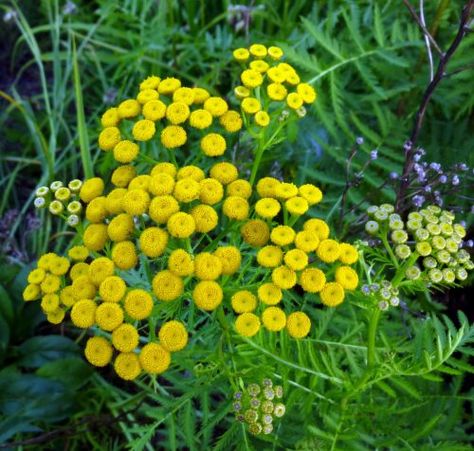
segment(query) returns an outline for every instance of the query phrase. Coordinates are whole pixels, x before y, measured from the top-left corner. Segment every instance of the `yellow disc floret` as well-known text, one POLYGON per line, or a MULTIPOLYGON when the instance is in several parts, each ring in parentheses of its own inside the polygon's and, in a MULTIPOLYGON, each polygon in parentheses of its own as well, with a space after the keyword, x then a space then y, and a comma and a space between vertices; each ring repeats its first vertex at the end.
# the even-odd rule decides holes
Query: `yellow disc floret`
POLYGON ((195 207, 190 211, 191 215, 194 219, 196 226, 196 231, 200 233, 207 233, 214 229, 218 224, 218 216, 215 209, 208 205, 202 204, 195 207))
POLYGON ((262 321, 264 326, 269 330, 273 332, 279 331, 285 328, 286 324, 286 316, 283 310, 277 307, 267 307, 262 314, 262 321))
POLYGON ((328 225, 324 220, 313 218, 308 220, 304 223, 303 228, 305 230, 313 233, 317 236, 319 240, 324 240, 328 238, 330 230, 328 225))
POLYGON ((250 206, 247 200, 241 197, 237 196, 230 196, 225 199, 222 210, 224 215, 233 220, 241 221, 248 218, 250 206))
POLYGON ((304 291, 312 293, 320 292, 324 287, 326 282, 326 278, 324 272, 319 269, 315 268, 307 268, 301 273, 299 282, 302 287, 304 291))
POLYGON ((152 311, 153 307, 153 300, 150 294, 146 291, 142 289, 133 289, 127 293, 124 302, 124 307, 127 314, 133 319, 138 320, 142 320, 149 317, 152 311))
POLYGON ((242 290, 237 292, 233 295, 231 299, 231 303, 233 310, 237 313, 241 313, 250 312, 254 311, 257 305, 257 300, 256 296, 247 290, 242 290))
POLYGON ((217 133, 210 133, 204 136, 201 140, 201 149, 205 155, 212 157, 223 155, 227 147, 226 142, 223 136, 217 133))
POLYGON ((119 304, 112 302, 104 302, 98 306, 95 312, 95 321, 98 326, 102 329, 106 331, 112 331, 122 324, 124 317, 124 313, 122 308, 119 304))
POLYGON ((197 307, 207 311, 211 311, 217 308, 221 304, 223 297, 223 292, 221 286, 217 282, 213 281, 202 281, 197 283, 193 291, 193 299, 197 307))
POLYGON ((171 358, 170 353, 166 350, 162 344, 156 343, 147 343, 142 349, 139 356, 139 361, 141 366, 143 370, 151 374, 160 374, 167 370, 171 362, 171 358))
POLYGON ((169 195, 165 195, 163 196, 158 196, 152 199, 149 208, 149 215, 153 221, 159 224, 165 224, 171 216, 175 213, 179 211, 179 205, 177 200, 173 196, 169 195))
POLYGON ((125 380, 133 380, 138 377, 141 372, 141 367, 140 362, 138 357, 135 353, 129 352, 131 353, 120 353, 116 358, 114 362, 114 368, 116 372, 119 377, 125 380))
POLYGON ((261 247, 267 244, 270 236, 270 231, 269 227, 265 221, 258 219, 248 220, 241 228, 240 231, 244 241, 248 244, 255 247, 261 247))
POLYGON ((114 274, 114 265, 113 261, 106 257, 98 257, 92 261, 89 267, 88 275, 90 279, 94 284, 94 285, 99 286, 102 282, 106 278, 114 274))
POLYGON ((208 252, 204 252, 199 254, 195 257, 194 264, 194 269, 195 275, 198 279, 205 280, 214 280, 218 278, 222 273, 222 264, 220 259, 216 256, 208 252))
POLYGON ((251 337, 257 334, 260 329, 260 325, 261 325, 259 317, 252 313, 247 312, 239 315, 235 322, 235 328, 237 332, 241 335, 245 337, 251 337))
POLYGON ((172 272, 178 276, 182 277, 186 277, 192 275, 194 271, 194 262, 192 256, 187 252, 183 249, 174 249, 171 253, 168 259, 168 269, 172 272))
POLYGON ((292 249, 285 253, 284 260, 285 264, 290 268, 296 271, 303 270, 308 264, 308 255, 300 249, 292 249))
POLYGON ((107 225, 103 224, 89 224, 84 232, 83 239, 84 244, 90 251, 98 251, 102 250, 108 238, 107 229, 107 225))
POLYGON ((167 222, 167 228, 170 235, 177 238, 188 238, 193 234, 196 229, 196 225, 193 216, 187 213, 181 212, 177 212, 172 215, 167 222))
POLYGON ((87 360, 93 365, 97 367, 103 367, 107 365, 112 360, 113 349, 108 340, 103 337, 95 336, 88 339, 85 349, 84 353, 87 360))
POLYGON ((223 198, 224 192, 222 184, 219 181, 212 178, 207 178, 199 182, 200 186, 200 196, 199 198, 202 203, 210 205, 213 205, 219 202, 223 198))
POLYGON ((152 281, 152 285, 153 291, 156 296, 159 300, 167 302, 172 301, 178 298, 182 295, 184 291, 184 287, 183 280, 178 276, 168 270, 164 270, 157 273, 154 277, 152 281))
POLYGON ((239 270, 242 258, 241 254, 238 248, 234 246, 222 246, 224 247, 219 247, 214 251, 214 255, 219 258, 222 264, 222 274, 227 275, 231 275, 235 273, 239 270))
POLYGON ((117 276, 109 276, 104 279, 101 283, 99 289, 99 293, 101 297, 104 301, 111 302, 119 302, 123 297, 125 295, 126 287, 124 280, 117 276))
POLYGON ((339 283, 335 282, 331 282, 326 284, 320 293, 322 303, 330 307, 334 307, 342 303, 345 295, 343 287, 339 283))
POLYGON ((349 290, 354 290, 357 288, 359 280, 358 277, 357 272, 351 268, 347 266, 341 266, 336 269, 335 278, 336 282, 338 282, 344 289, 349 290))
POLYGON ((339 257, 341 252, 338 243, 334 240, 328 239, 324 239, 319 245, 316 252, 320 260, 326 263, 332 263, 336 261, 339 257))
POLYGON ((283 253, 280 247, 271 245, 262 248, 258 251, 257 256, 257 261, 260 266, 268 268, 273 268, 277 267, 282 263, 283 253))
POLYGON ((161 142, 165 148, 172 149, 180 147, 186 143, 187 139, 187 135, 185 129, 178 125, 169 125, 163 129, 160 136, 161 142))
POLYGON ((339 259, 342 263, 347 264, 351 264, 356 263, 359 257, 357 249, 352 245, 347 243, 341 243, 339 244, 340 254, 339 259))
POLYGON ((95 313, 97 308, 96 303, 92 300, 88 299, 84 299, 79 301, 74 304, 71 310, 71 320, 76 327, 87 329, 95 324, 95 313))
POLYGON ((270 236, 271 241, 279 246, 286 246, 290 244, 294 241, 296 234, 294 230, 288 226, 280 225, 272 229, 270 236))
POLYGON ((138 257, 136 252, 136 248, 133 242, 129 241, 123 241, 115 244, 112 250, 112 259, 114 263, 119 269, 126 270, 130 269, 136 266, 138 262, 138 257))
POLYGON ((274 218, 280 212, 281 206, 277 199, 269 198, 262 198, 256 202, 255 207, 255 212, 260 216, 264 218, 269 219, 274 218))
POLYGON ((265 304, 269 305, 273 305, 278 304, 281 300, 283 295, 281 289, 277 286, 272 283, 265 283, 258 288, 258 296, 259 300, 265 304))
POLYGON ((303 312, 300 311, 291 313, 287 318, 286 328, 290 336, 294 338, 304 338, 309 334, 311 326, 311 322, 308 316, 303 312))
POLYGON ((276 268, 272 272, 272 280, 275 285, 282 289, 290 289, 295 285, 297 280, 297 276, 294 270, 285 266, 281 266, 276 268))
POLYGON ((176 352, 181 350, 185 348, 187 344, 188 340, 188 334, 184 324, 179 321, 173 320, 165 323, 160 329, 159 334, 160 343, 167 351, 172 352, 176 352))
POLYGON ((139 336, 138 332, 136 328, 130 324, 122 324, 113 331, 112 336, 112 343, 115 348, 116 349, 121 352, 131 352, 138 346, 139 340, 139 336))
POLYGON ((168 241, 168 233, 165 231, 157 227, 149 227, 144 230, 141 234, 139 239, 140 247, 141 251, 147 256, 151 258, 155 258, 163 254, 166 248, 168 241))
POLYGON ((84 182, 79 193, 79 197, 83 202, 88 203, 93 199, 97 197, 101 196, 104 190, 104 182, 100 177, 96 177, 87 180, 84 182))

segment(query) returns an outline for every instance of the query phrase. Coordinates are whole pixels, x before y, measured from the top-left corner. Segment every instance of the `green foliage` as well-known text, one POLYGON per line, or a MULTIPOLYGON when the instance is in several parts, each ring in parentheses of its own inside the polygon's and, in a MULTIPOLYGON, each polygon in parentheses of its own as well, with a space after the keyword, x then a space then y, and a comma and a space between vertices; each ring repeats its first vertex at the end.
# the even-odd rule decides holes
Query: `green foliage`
MULTIPOLYGON (((387 181, 388 174, 393 171, 400 173, 404 158, 403 143, 409 138, 416 113, 429 80, 429 74, 425 47, 416 24, 406 15, 400 15, 400 6, 392 2, 382 5, 374 1, 358 2, 324 2, 313 6, 311 13, 302 20, 302 29, 295 31, 294 42, 283 46, 290 61, 304 71, 319 91, 319 97, 313 108, 314 116, 321 125, 303 130, 294 149, 307 148, 307 153, 287 152, 284 158, 286 171, 300 171, 323 183, 327 193, 326 204, 328 211, 341 190, 338 186, 342 179, 333 175, 344 173, 351 146, 357 136, 364 137, 365 143, 360 147, 352 165, 353 174, 362 170, 371 149, 379 149, 379 158, 364 170, 363 179, 357 188, 348 192, 349 204, 357 207, 356 214, 361 206, 382 201, 394 202, 393 184, 387 181)), ((442 82, 428 107, 420 143, 428 151, 427 161, 440 161, 446 164, 462 161, 471 166, 474 162, 468 150, 474 146, 473 138, 465 134, 466 126, 472 123, 472 83, 466 82, 473 74, 457 71, 467 65, 466 55, 473 51, 474 36, 470 35, 465 39, 449 65, 449 76, 442 82)), ((446 2, 431 2, 425 5, 426 18, 444 13, 445 19, 435 37, 445 51, 448 47, 456 32, 455 20, 459 13, 459 5, 447 6, 446 2)), ((461 208, 469 208, 461 196, 455 200, 461 208)), ((350 214, 347 222, 352 222, 356 217, 350 214)))
MULTIPOLYGON (((53 229, 49 223, 26 237, 23 228, 36 185, 90 174, 91 168, 107 173, 111 161, 100 160, 96 142, 99 115, 115 99, 133 94, 133 88, 146 74, 177 74, 186 81, 229 93, 231 74, 228 65, 232 48, 255 41, 281 43, 290 62, 301 68, 319 91, 318 101, 297 130, 289 130, 290 143, 274 145, 267 163, 273 174, 320 183, 326 194, 321 208, 333 222, 339 214, 347 155, 357 135, 366 139, 354 160, 353 173, 363 169, 370 150, 378 147, 380 158, 367 167, 359 187, 348 191, 348 204, 356 210, 346 218, 353 234, 357 227, 357 213, 365 204, 394 199, 387 173, 400 170, 403 163, 403 142, 409 136, 415 113, 428 80, 426 50, 418 28, 398 2, 263 1, 250 10, 250 34, 235 28, 226 2, 128 1, 77 2, 78 12, 66 16, 57 0, 33 6, 11 3, 18 19, 2 26, 1 37, 11 47, 6 59, 9 77, 0 87, 0 126, 4 134, 0 143, 0 217, 12 207, 22 211, 9 232, 9 238, 21 242, 26 255, 36 255, 69 239, 62 229, 53 229)), ((1 263, 0 276, 0 442, 30 439, 55 430, 50 443, 38 442, 37 447, 63 446, 65 439, 72 449, 288 449, 413 449, 468 450, 474 421, 466 413, 473 406, 474 394, 465 374, 474 372, 469 360, 473 353, 474 328, 460 312, 456 318, 438 314, 432 304, 426 320, 401 310, 388 313, 381 322, 376 365, 367 369, 366 317, 363 302, 355 296, 336 311, 311 307, 312 317, 318 318, 311 339, 300 342, 266 334, 247 341, 215 325, 193 324, 193 350, 177 354, 177 365, 163 377, 122 386, 107 371, 91 374, 68 330, 64 336, 52 335, 58 330, 43 329, 39 307, 20 301, 27 268, 1 263), (251 438, 231 414, 232 381, 261 379, 266 376, 283 382, 287 412, 276 433, 265 439, 251 438)), ((473 115, 472 72, 455 72, 471 62, 474 40, 471 32, 449 66, 449 73, 429 105, 421 140, 431 161, 474 163, 472 125, 473 115)), ((452 38, 459 11, 457 2, 425 2, 425 17, 433 19, 434 35, 445 49, 452 38)), ((391 265, 389 257, 374 252, 382 267, 391 265)), ((420 300, 410 293, 411 310, 419 310, 420 300)), ((245 164, 245 142, 238 162, 245 164)))

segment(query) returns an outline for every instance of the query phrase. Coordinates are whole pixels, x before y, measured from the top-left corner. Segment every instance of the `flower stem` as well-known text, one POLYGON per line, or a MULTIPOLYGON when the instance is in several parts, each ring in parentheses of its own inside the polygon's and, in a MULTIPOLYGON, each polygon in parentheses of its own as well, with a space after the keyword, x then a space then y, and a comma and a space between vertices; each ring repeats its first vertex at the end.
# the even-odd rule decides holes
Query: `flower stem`
POLYGON ((373 311, 369 320, 368 331, 368 335, 367 358, 367 364, 368 368, 374 367, 375 363, 376 355, 376 347, 375 345, 377 328, 381 313, 381 311, 379 308, 375 308, 373 311))
POLYGON ((385 229, 380 235, 381 240, 396 269, 400 268, 399 267, 398 261, 388 241, 387 236, 387 232, 385 229))
POLYGON ((264 129, 259 133, 258 138, 258 144, 253 165, 249 182, 250 182, 251 186, 254 184, 261 161, 264 151, 272 145, 282 129, 284 125, 284 121, 278 125, 275 131, 269 139, 264 143, 265 133, 264 129))
POLYGON ((257 151, 256 151, 254 164, 253 164, 250 178, 249 182, 251 186, 253 186, 256 178, 258 169, 265 149, 262 139, 260 139, 258 143, 257 151))

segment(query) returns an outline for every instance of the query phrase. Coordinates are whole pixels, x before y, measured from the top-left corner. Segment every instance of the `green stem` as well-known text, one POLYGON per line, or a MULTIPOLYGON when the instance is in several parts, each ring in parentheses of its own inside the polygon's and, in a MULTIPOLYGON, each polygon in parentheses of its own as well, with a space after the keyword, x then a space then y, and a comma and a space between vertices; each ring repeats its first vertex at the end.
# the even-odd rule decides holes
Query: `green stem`
POLYGON ((387 239, 387 235, 386 231, 385 231, 380 234, 380 238, 383 244, 393 263, 396 269, 397 268, 398 270, 399 266, 398 261, 387 239))
POLYGON ((229 326, 222 304, 217 308, 216 316, 221 326, 227 345, 229 349, 229 354, 232 366, 233 367, 230 370, 223 354, 221 356, 223 367, 226 373, 230 383, 235 391, 239 390, 238 389, 238 382, 236 381, 237 367, 233 357, 234 352, 231 338, 230 333, 229 326))
POLYGON ((160 162, 150 157, 149 156, 142 153, 141 152, 138 156, 138 160, 145 161, 143 162, 149 163, 155 165, 159 163, 160 162))
POLYGON ((375 308, 373 311, 371 316, 369 320, 368 333, 367 361, 368 368, 374 367, 375 363, 376 355, 376 347, 375 345, 377 328, 381 313, 381 311, 379 308, 375 308))
POLYGON ((272 145, 275 140, 285 124, 285 122, 281 122, 278 126, 272 136, 264 144, 264 133, 265 129, 262 130, 258 137, 258 144, 254 164, 253 164, 250 178, 249 182, 253 187, 261 161, 264 151, 272 145))
POLYGON ((175 168, 179 168, 179 166, 177 162, 175 152, 169 149, 168 150, 169 158, 170 162, 171 162, 177 167, 175 168))
POLYGON ((263 144, 261 139, 260 138, 258 145, 255 158, 254 164, 253 164, 250 178, 249 182, 251 186, 253 186, 255 181, 258 169, 260 165, 261 161, 265 148, 263 144))
POLYGON ((405 271, 415 263, 419 256, 418 252, 413 252, 411 256, 409 258, 397 271, 393 279, 392 278, 392 283, 393 287, 397 287, 403 279, 405 276, 405 271))

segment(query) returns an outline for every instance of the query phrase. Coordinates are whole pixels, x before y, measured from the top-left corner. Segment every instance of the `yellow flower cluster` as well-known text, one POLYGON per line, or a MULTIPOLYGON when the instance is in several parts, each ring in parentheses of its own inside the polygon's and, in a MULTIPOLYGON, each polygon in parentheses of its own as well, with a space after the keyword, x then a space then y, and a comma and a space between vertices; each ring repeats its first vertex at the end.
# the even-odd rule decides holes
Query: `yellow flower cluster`
POLYGON ((244 113, 253 117, 254 123, 260 127, 267 127, 270 123, 272 117, 278 118, 288 108, 295 113, 297 117, 303 117, 306 113, 304 105, 315 103, 317 96, 315 89, 307 83, 302 83, 297 72, 290 64, 280 61, 284 55, 282 50, 278 47, 271 47, 267 48, 261 44, 253 44, 248 49, 244 48, 236 49, 233 53, 234 58, 242 64, 243 69, 240 75, 241 84, 234 89, 235 96, 241 101, 241 108, 244 113))
POLYGON ((222 156, 228 147, 224 134, 238 132, 242 127, 242 119, 239 113, 230 109, 226 101, 221 97, 211 96, 207 90, 199 87, 184 87, 179 79, 150 76, 141 83, 136 98, 124 100, 117 106, 109 109, 102 115, 101 122, 102 128, 98 140, 99 147, 105 151, 112 151, 116 161, 123 164, 130 164, 140 155, 140 144, 156 138, 165 149, 173 149, 180 148, 190 141, 199 140, 201 152, 210 157, 222 156))
POLYGON ((358 274, 349 266, 358 260, 358 252, 355 247, 347 243, 339 243, 329 237, 330 231, 328 224, 321 219, 311 218, 304 221, 299 229, 289 225, 302 221, 309 208, 322 200, 322 193, 316 186, 309 184, 298 186, 280 181, 271 177, 266 177, 258 181, 256 189, 260 198, 255 202, 254 209, 257 218, 248 220, 241 229, 243 240, 252 246, 258 248, 256 259, 259 266, 265 269, 265 276, 269 281, 260 285, 255 293, 246 290, 238 291, 232 298, 232 307, 239 316, 236 322, 236 329, 243 336, 251 337, 258 332, 262 322, 266 329, 277 332, 286 328, 291 337, 302 338, 309 334, 311 323, 309 317, 303 312, 293 312, 287 317, 283 309, 276 306, 284 297, 285 290, 292 290, 298 283, 306 293, 318 294, 322 303, 330 307, 335 307, 343 302, 346 290, 354 290, 358 284, 358 274), (257 308, 261 310, 260 317, 253 313, 257 308), (279 221, 282 216, 284 224, 279 221))
POLYGON ((146 343, 139 351, 139 323, 151 315, 154 303, 151 293, 144 289, 128 287, 124 279, 118 275, 118 268, 112 260, 106 257, 91 258, 89 250, 86 246, 73 246, 68 253, 68 257, 61 257, 53 253, 43 255, 38 261, 37 267, 28 274, 29 285, 25 288, 23 295, 25 302, 41 298, 41 306, 49 321, 55 325, 63 321, 67 312, 74 326, 83 329, 90 329, 94 335, 88 339, 85 348, 85 355, 88 361, 95 366, 102 367, 110 363, 115 356, 114 367, 118 376, 126 380, 135 379, 143 370, 150 374, 158 374, 167 370, 171 362, 171 353, 183 350, 188 341, 188 333, 183 323, 173 320, 163 324, 158 335, 159 341, 146 343))
MULTIPOLYGON (((58 324, 64 319, 66 310, 70 305, 70 299, 66 296, 62 295, 63 276, 70 270, 71 263, 69 259, 58 255, 54 253, 48 253, 41 256, 37 262, 37 266, 29 272, 27 279, 28 283, 23 292, 23 299, 26 301, 41 300, 41 308, 47 317, 48 321, 54 324, 58 324)), ((75 260, 80 261, 88 257, 88 250, 82 247, 71 248, 75 260)))
POLYGON ((253 337, 263 326, 272 333, 285 329, 292 338, 304 338, 310 332, 311 320, 305 312, 295 311, 287 315, 280 306, 285 302, 285 291, 293 289, 298 283, 306 293, 317 293, 326 306, 335 306, 343 302, 345 290, 354 290, 358 283, 357 273, 350 267, 358 258, 357 250, 350 244, 337 242, 329 238, 329 226, 320 219, 303 219, 308 210, 322 200, 321 189, 311 184, 299 186, 268 177, 259 180, 254 191, 248 181, 239 177, 239 169, 227 162, 215 163, 207 172, 196 166, 177 167, 168 161, 156 164, 148 173, 138 175, 132 166, 121 166, 112 174, 110 187, 99 177, 84 181, 79 193, 88 223, 84 226, 83 245, 70 249, 68 257, 41 258, 25 292, 25 300, 35 299, 43 292, 42 308, 58 323, 68 311, 74 326, 96 332, 86 346, 86 357, 93 365, 102 366, 111 361, 116 351, 114 366, 118 375, 125 379, 133 379, 143 370, 149 373, 158 373, 168 369, 171 353, 183 348, 187 342, 187 333, 183 324, 173 320, 162 327, 158 343, 151 342, 139 351, 139 322, 150 318, 155 305, 183 301, 189 294, 197 308, 210 312, 222 305, 231 307, 236 314, 235 328, 242 336, 253 337), (261 276, 256 284, 246 287, 251 270, 240 274, 243 256, 240 251, 250 247, 249 257, 256 260, 261 276), (149 276, 149 288, 130 288, 124 280, 145 263, 149 276), (56 286, 48 289, 40 276, 55 280, 56 286), (230 283, 229 298, 224 295, 224 287, 230 283), (62 271, 52 269, 60 264, 66 265, 62 271))
MULTIPOLYGON (((211 251, 193 252, 190 247, 191 237, 201 240, 216 230, 220 220, 230 223, 247 219, 250 207, 247 198, 251 193, 249 182, 238 178, 238 169, 230 163, 223 162, 212 165, 208 175, 197 166, 185 166, 178 169, 172 163, 160 163, 154 166, 148 174, 137 175, 131 170, 129 177, 116 177, 120 182, 106 196, 99 188, 100 182, 96 179, 86 180, 83 191, 94 192, 96 197, 87 199, 86 216, 91 223, 85 228, 83 239, 85 246, 93 252, 102 252, 107 246, 111 246, 111 262, 119 269, 125 271, 136 268, 139 253, 151 259, 160 259, 161 265, 153 276, 152 289, 157 300, 167 302, 177 300, 183 295, 186 283, 196 282, 192 290, 192 297, 197 307, 211 312, 223 301, 223 293, 219 280, 235 273, 240 267, 241 257, 239 249, 234 246, 218 246, 211 251)), ((124 165, 115 171, 123 171, 124 165)))
POLYGON ((111 152, 121 165, 113 171, 109 181, 98 177, 89 178, 76 187, 79 207, 85 214, 78 232, 81 243, 69 249, 67 258, 52 254, 43 255, 29 275, 24 294, 25 301, 39 299, 49 321, 56 324, 67 318, 77 327, 88 331, 90 337, 85 346, 85 356, 91 364, 102 368, 112 362, 118 377, 131 381, 142 373, 161 374, 171 365, 171 354, 185 348, 188 342, 187 327, 171 314, 188 305, 222 321, 235 314, 235 330, 243 336, 253 337, 262 327, 271 332, 286 330, 290 337, 299 339, 308 336, 312 321, 302 309, 286 313, 282 305, 294 304, 294 296, 288 292, 298 286, 307 293, 305 303, 316 294, 325 305, 334 307, 342 302, 346 291, 356 289, 358 282, 357 273, 349 266, 358 260, 358 252, 352 245, 331 240, 328 226, 324 221, 307 216, 310 209, 322 200, 321 190, 313 184, 297 185, 266 176, 253 185, 256 172, 252 170, 251 183, 240 175, 236 165, 223 161, 201 167, 196 164, 177 165, 183 156, 172 152, 152 155, 160 161, 150 167, 151 158, 140 154, 141 148, 153 149, 157 146, 140 144, 158 136, 164 149, 174 149, 196 140, 205 156, 220 157, 228 147, 224 133, 238 132, 251 113, 259 126, 270 125, 270 113, 288 108, 297 110, 315 100, 316 94, 311 87, 302 83, 294 68, 279 61, 283 54, 280 48, 253 45, 248 49, 240 49, 233 53, 240 62, 249 62, 241 77, 244 85, 235 90, 242 99, 243 118, 220 97, 212 97, 205 89, 183 87, 178 79, 152 76, 143 81, 136 99, 127 99, 104 113, 98 147, 111 152), (166 321, 156 330, 157 321, 166 321))

